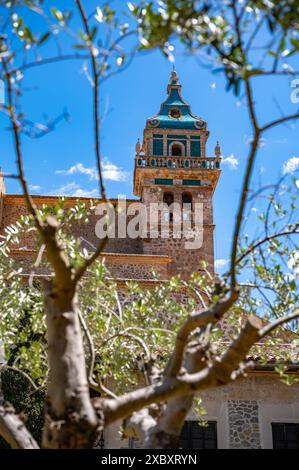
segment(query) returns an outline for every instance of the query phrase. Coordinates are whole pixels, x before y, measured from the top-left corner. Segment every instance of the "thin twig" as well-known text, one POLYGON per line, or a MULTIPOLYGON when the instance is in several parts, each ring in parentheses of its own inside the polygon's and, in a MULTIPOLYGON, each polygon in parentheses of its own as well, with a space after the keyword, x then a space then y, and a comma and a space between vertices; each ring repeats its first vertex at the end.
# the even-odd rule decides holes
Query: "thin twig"
POLYGON ((292 320, 299 318, 299 308, 292 313, 288 315, 282 317, 262 328, 259 333, 260 338, 267 336, 276 329, 280 326, 292 320))
POLYGON ((102 174, 102 170, 100 148, 100 130, 99 107, 99 73, 97 67, 95 56, 94 49, 91 38, 92 38, 91 33, 88 22, 88 19, 83 6, 81 0, 75 0, 80 14, 84 29, 86 34, 89 39, 89 44, 88 44, 92 69, 93 80, 94 84, 93 91, 93 102, 94 124, 95 126, 94 131, 95 147, 96 159, 97 163, 100 186, 101 197, 106 201, 107 201, 106 193, 102 174))
POLYGON ((19 374, 23 376, 30 384, 33 387, 35 391, 39 388, 38 387, 34 382, 33 380, 27 373, 20 369, 16 367, 7 365, 3 365, 2 367, 1 365, 1 369, 8 370, 10 370, 19 374))
POLYGON ((266 243, 274 239, 281 238, 279 237, 290 235, 299 234, 299 230, 298 232, 297 230, 299 226, 298 222, 294 227, 294 229, 285 231, 268 236, 260 240, 254 244, 247 250, 241 255, 239 257, 236 261, 236 265, 237 265, 252 252, 257 248, 266 243))
POLYGON ((86 337, 89 349, 89 357, 88 378, 89 382, 92 378, 95 362, 95 351, 92 337, 89 330, 87 325, 80 310, 78 308, 78 315, 80 322, 81 326, 86 337))

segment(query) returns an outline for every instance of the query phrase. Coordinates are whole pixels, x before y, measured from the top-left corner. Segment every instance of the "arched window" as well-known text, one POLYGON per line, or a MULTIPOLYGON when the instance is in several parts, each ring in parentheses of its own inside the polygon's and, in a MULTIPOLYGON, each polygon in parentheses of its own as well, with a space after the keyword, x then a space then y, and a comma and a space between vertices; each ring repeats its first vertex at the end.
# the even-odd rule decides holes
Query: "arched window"
POLYGON ((183 215, 183 219, 186 221, 191 221, 192 203, 192 196, 190 193, 184 192, 182 195, 182 203, 183 215))
POLYGON ((173 193, 169 192, 165 192, 163 195, 163 202, 167 204, 169 206, 174 202, 174 198, 173 193))
POLYGON ((192 208, 192 195, 190 193, 184 192, 182 195, 182 202, 183 206, 185 204, 190 204, 191 206, 191 210, 192 208))
POLYGON ((176 144, 172 146, 171 152, 172 156, 182 156, 182 146, 177 144, 176 144))
MULTIPOLYGON (((163 195, 163 202, 168 205, 166 206, 170 206, 173 204, 174 200, 174 198, 173 193, 169 192, 165 192, 163 195)), ((165 213, 165 221, 173 222, 173 213, 171 209, 170 211, 165 213)))

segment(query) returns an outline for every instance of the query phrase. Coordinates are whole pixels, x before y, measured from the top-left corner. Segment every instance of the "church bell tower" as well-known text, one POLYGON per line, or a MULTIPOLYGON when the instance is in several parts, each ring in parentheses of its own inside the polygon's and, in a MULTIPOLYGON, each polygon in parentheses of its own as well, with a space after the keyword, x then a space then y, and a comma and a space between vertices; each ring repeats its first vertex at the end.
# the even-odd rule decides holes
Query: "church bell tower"
MULTIPOLYGON (((169 206, 174 202, 181 205, 188 204, 192 215, 196 206, 203 206, 203 238, 202 245, 195 249, 186 249, 186 236, 178 238, 173 237, 165 238, 161 235, 155 238, 148 237, 143 240, 143 253, 148 254, 170 255, 173 259, 172 274, 179 274, 184 277, 199 269, 199 261, 204 260, 208 263, 209 271, 214 272, 213 213, 212 197, 220 175, 221 151, 218 141, 215 150, 215 157, 206 157, 206 145, 209 134, 206 122, 193 114, 190 107, 182 97, 178 75, 175 70, 171 74, 170 81, 167 88, 167 98, 161 105, 159 113, 147 120, 142 143, 138 140, 136 147, 136 151, 134 175, 134 192, 148 208, 152 202, 163 203, 169 206)), ((169 222, 173 226, 176 222, 171 218, 169 222)))

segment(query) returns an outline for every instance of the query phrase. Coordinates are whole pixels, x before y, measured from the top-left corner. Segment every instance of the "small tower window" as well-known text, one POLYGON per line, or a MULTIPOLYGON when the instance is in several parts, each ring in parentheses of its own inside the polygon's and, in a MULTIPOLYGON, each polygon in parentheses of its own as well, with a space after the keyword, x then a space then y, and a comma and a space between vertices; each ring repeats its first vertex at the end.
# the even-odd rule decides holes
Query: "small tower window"
POLYGON ((183 220, 187 221, 191 221, 192 205, 192 195, 189 193, 184 192, 182 195, 182 200, 183 216, 183 220))
MULTIPOLYGON (((173 203, 174 202, 174 198, 173 193, 169 192, 165 192, 163 195, 163 201, 166 205, 170 207, 173 203)), ((169 212, 165 214, 164 218, 165 220, 166 221, 173 222, 173 214, 172 210, 169 210, 169 212)))
POLYGON ((170 192, 165 192, 163 196, 163 202, 166 203, 169 207, 174 201, 174 197, 172 193, 170 192))
POLYGON ((189 193, 184 192, 182 195, 182 201, 183 205, 186 204, 190 204, 192 208, 192 195, 189 193))

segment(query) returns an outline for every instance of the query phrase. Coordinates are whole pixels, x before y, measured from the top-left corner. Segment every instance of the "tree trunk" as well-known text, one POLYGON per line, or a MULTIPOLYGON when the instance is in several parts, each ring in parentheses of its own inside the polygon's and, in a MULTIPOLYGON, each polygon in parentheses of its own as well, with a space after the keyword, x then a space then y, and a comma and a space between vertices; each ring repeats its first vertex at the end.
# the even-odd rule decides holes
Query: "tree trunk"
POLYGON ((90 399, 89 389, 86 372, 83 343, 77 311, 77 297, 75 289, 69 289, 64 291, 55 289, 50 281, 46 286, 46 299, 45 303, 48 343, 49 378, 45 417, 45 426, 43 438, 43 448, 63 448, 67 449, 84 448, 92 448, 101 424, 98 419, 90 399))
MULTIPOLYGON (((175 449, 179 447, 180 437, 181 431, 187 415, 192 407, 194 396, 193 394, 189 395, 185 395, 173 398, 168 401, 163 412, 159 418, 156 426, 152 428, 144 444, 144 448, 155 449, 175 449)), ((204 364, 202 361, 203 351, 201 346, 194 346, 188 349, 185 354, 184 366, 188 373, 192 373, 197 372, 203 368, 204 364)))

